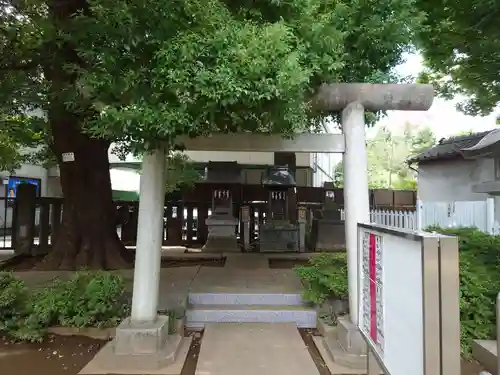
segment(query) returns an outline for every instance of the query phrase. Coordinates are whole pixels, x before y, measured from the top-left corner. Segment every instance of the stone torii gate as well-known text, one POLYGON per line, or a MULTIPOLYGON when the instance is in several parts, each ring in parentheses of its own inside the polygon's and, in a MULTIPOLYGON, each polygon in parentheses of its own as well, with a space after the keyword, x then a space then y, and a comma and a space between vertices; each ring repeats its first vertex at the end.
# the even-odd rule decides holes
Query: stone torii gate
MULTIPOLYGON (((216 134, 210 137, 188 138, 179 139, 188 150, 207 151, 229 151, 258 152, 281 151, 315 153, 343 153, 346 246, 348 259, 349 302, 351 323, 358 324, 358 306, 357 285, 358 279, 357 224, 370 222, 365 130, 365 111, 392 110, 405 110, 424 111, 429 109, 433 100, 433 87, 429 85, 405 84, 355 84, 331 84, 322 86, 313 102, 315 107, 324 111, 341 111, 341 122, 343 134, 300 134, 290 140, 275 136, 245 133, 231 134, 216 134)), ((117 329, 115 351, 116 355, 144 354, 146 361, 153 361, 165 351, 165 328, 168 324, 168 318, 157 314, 159 291, 163 218, 163 207, 165 190, 166 156, 165 150, 158 149, 144 156, 141 174, 138 226, 131 317, 126 319, 117 329)), ((139 367, 139 356, 134 356, 139 367)))

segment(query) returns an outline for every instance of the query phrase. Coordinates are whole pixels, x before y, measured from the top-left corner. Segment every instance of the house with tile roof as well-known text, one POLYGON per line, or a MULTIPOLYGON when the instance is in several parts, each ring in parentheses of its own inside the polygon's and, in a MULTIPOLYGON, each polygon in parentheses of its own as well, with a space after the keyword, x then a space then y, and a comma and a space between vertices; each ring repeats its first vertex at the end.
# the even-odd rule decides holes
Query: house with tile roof
MULTIPOLYGON (((440 140, 438 144, 408 159, 409 166, 418 167, 418 198, 422 201, 446 202, 459 201, 479 201, 495 195, 500 200, 500 128, 489 131, 458 136, 440 140)), ((500 208, 500 203, 495 206, 500 208)))

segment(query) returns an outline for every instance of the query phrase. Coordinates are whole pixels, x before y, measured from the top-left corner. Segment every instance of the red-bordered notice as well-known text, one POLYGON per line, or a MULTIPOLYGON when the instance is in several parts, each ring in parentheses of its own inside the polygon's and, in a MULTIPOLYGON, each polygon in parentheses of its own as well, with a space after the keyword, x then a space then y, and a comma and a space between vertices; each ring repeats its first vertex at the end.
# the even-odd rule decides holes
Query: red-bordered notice
POLYGON ((361 277, 362 281, 362 294, 360 297, 361 309, 362 328, 366 336, 368 336, 377 347, 379 351, 379 354, 383 354, 384 344, 384 316, 383 293, 383 265, 382 261, 383 253, 383 242, 381 236, 365 231, 363 235, 362 248, 362 273, 361 277))

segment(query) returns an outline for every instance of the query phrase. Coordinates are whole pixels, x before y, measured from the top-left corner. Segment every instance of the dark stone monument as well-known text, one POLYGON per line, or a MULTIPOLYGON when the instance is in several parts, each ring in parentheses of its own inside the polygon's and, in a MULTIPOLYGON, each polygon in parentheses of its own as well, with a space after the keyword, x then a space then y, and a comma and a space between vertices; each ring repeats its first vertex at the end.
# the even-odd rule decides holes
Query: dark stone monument
POLYGON ((131 206, 127 201, 118 208, 119 221, 121 225, 121 239, 124 244, 127 245, 135 244, 137 240, 138 210, 138 205, 131 206))
POLYGON ((20 184, 17 188, 17 192, 14 207, 13 221, 14 223, 13 228, 14 250, 16 255, 34 255, 34 251, 33 247, 34 243, 35 231, 36 202, 37 194, 37 186, 30 184, 20 184))
POLYGON ((345 249, 345 225, 343 220, 341 220, 341 213, 336 204, 334 198, 333 183, 327 183, 325 185, 325 195, 323 209, 317 213, 313 221, 313 232, 316 232, 315 251, 336 251, 345 249))
POLYGON ((240 248, 237 241, 236 234, 236 227, 240 221, 233 215, 233 206, 232 187, 242 184, 242 176, 241 169, 237 162, 209 162, 205 172, 204 182, 216 184, 218 188, 214 188, 212 192, 212 213, 206 220, 206 224, 208 228, 208 234, 207 241, 201 250, 205 252, 239 252, 240 248))
POLYGON ((266 222, 259 228, 260 246, 260 252, 299 252, 299 226, 290 222, 290 215, 288 201, 289 189, 295 188, 296 184, 295 179, 289 171, 287 166, 275 166, 269 168, 262 174, 261 184, 269 190, 268 205, 268 211, 266 217, 266 222))

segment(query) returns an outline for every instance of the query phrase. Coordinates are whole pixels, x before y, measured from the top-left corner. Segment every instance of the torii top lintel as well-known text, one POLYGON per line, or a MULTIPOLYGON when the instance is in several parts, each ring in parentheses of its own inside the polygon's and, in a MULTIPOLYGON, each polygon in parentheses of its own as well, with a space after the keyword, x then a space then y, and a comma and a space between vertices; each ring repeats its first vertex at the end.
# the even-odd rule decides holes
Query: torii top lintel
POLYGON ((326 84, 322 85, 313 101, 313 105, 320 110, 331 111, 335 111, 342 110, 351 103, 356 102, 362 105, 367 110, 377 111, 380 110, 400 110, 423 111, 427 110, 431 107, 434 96, 434 89, 432 85, 428 84, 380 84, 358 83, 337 83, 335 84, 326 84))
MULTIPOLYGON (((424 111, 430 108, 433 100, 434 92, 432 85, 409 84, 378 84, 358 83, 342 84, 326 84, 321 87, 312 104, 320 110, 329 111, 343 110, 353 103, 357 103, 367 110, 405 110, 424 111)), ((293 139, 284 139, 279 135, 272 135, 253 133, 238 133, 224 134, 220 133, 204 137, 190 138, 186 136, 179 137, 178 142, 184 145, 187 150, 194 151, 211 151, 268 152, 281 151, 301 153, 340 153, 345 151, 345 140, 343 134, 316 134, 304 133, 294 135, 293 139)))

